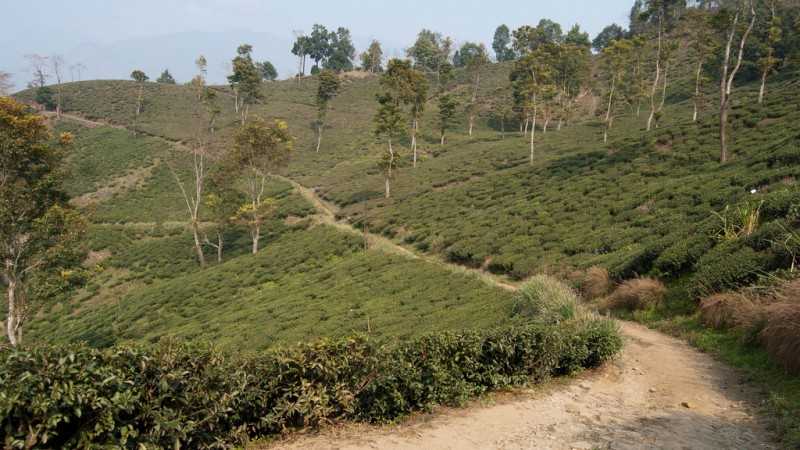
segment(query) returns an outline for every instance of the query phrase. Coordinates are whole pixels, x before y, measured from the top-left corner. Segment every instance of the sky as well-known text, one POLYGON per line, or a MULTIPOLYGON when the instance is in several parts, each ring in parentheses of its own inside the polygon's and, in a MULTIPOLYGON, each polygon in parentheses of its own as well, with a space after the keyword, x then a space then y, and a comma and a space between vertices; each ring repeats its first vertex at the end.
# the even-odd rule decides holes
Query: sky
POLYGON ((359 52, 373 39, 382 41, 386 56, 401 56, 404 48, 410 45, 421 28, 429 28, 450 36, 457 42, 478 41, 490 45, 494 29, 503 22, 513 29, 524 24, 535 24, 542 18, 548 18, 562 24, 565 31, 577 22, 594 37, 605 25, 615 22, 625 26, 633 0, 407 0, 301 0, 297 1, 246 0, 1 0, 4 19, 0 34, 0 70, 11 72, 19 89, 31 78, 25 71, 24 54, 61 54, 72 64, 80 62, 87 66, 81 78, 126 78, 132 68, 144 68, 156 71, 171 64, 179 79, 191 76, 192 62, 199 53, 210 54, 211 78, 220 83, 224 79, 225 63, 233 56, 237 43, 248 42, 254 46, 256 58, 272 60, 283 77, 294 71, 294 60, 289 51, 295 30, 310 30, 313 23, 320 23, 331 29, 341 26, 350 28, 359 52))

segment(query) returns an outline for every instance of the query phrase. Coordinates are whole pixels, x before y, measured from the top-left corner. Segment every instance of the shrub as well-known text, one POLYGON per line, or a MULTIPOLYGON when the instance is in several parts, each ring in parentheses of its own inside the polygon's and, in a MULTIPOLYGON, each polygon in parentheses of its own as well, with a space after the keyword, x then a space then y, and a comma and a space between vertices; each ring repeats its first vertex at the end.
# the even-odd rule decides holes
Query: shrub
POLYGON ((770 257, 766 254, 757 252, 751 248, 743 245, 738 241, 724 243, 717 246, 700 258, 696 264, 696 270, 691 280, 690 294, 697 297, 743 286, 756 279, 759 274, 769 269, 770 257))
POLYGON ((606 296, 614 285, 607 269, 597 266, 592 266, 580 275, 577 281, 579 291, 585 300, 592 300, 606 296))
POLYGON ((643 277, 625 281, 612 293, 608 300, 608 308, 613 309, 645 310, 656 306, 662 302, 666 293, 666 288, 662 282, 652 278, 643 277))
POLYGON ((719 330, 733 328, 747 328, 753 325, 757 312, 757 307, 753 301, 745 295, 740 293, 722 293, 712 295, 701 300, 700 305, 700 314, 702 322, 707 326, 719 330))
POLYGON ((766 307, 765 312, 766 324, 759 336, 761 342, 772 357, 788 371, 794 374, 800 374, 800 303, 776 303, 766 307))
POLYGON ((547 275, 537 275, 532 278, 521 287, 512 305, 512 316, 539 323, 557 323, 576 318, 580 312, 580 304, 577 294, 567 285, 555 278, 547 275))
POLYGON ((165 341, 153 346, 124 346, 103 350, 80 347, 48 347, 0 350, 0 424, 4 448, 107 448, 217 448, 243 444, 249 436, 270 435, 297 428, 313 427, 335 420, 349 419, 383 423, 417 410, 428 410, 438 404, 456 405, 473 396, 494 389, 525 384, 595 366, 611 358, 623 345, 613 322, 584 319, 555 326, 532 324, 485 331, 433 334, 396 344, 378 345, 362 337, 326 340, 287 349, 279 349, 252 356, 227 357, 212 348, 165 341))

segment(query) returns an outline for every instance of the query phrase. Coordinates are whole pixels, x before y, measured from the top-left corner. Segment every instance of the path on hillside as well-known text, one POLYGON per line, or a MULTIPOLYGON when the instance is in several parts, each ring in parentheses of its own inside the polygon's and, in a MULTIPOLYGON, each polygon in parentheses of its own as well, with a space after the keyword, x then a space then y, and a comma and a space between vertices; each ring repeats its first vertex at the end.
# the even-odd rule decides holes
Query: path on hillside
POLYGON ((679 340, 631 323, 621 323, 627 346, 620 357, 602 369, 584 375, 566 385, 559 383, 534 391, 499 397, 493 405, 477 405, 462 409, 445 409, 432 415, 421 416, 399 426, 373 427, 362 425, 347 425, 313 434, 294 436, 270 445, 251 447, 257 449, 451 449, 455 450, 506 449, 755 449, 774 448, 764 424, 755 417, 752 405, 758 394, 734 371, 679 340))
MULTIPOLYGON (((545 386, 541 389, 497 397, 494 405, 459 409, 444 409, 433 415, 420 416, 402 425, 390 427, 374 427, 363 425, 347 425, 308 435, 296 435, 271 445, 251 447, 259 449, 522 449, 751 449, 776 448, 770 441, 771 435, 756 414, 755 404, 764 395, 745 383, 740 374, 709 356, 694 349, 684 342, 633 323, 620 322, 621 330, 625 338, 625 348, 617 359, 602 369, 585 374, 573 381, 545 386)), ((317 209, 316 221, 349 233, 365 236, 371 248, 406 257, 428 261, 458 273, 467 273, 478 277, 485 282, 509 290, 517 290, 516 286, 482 270, 465 268, 428 255, 419 254, 382 236, 364 233, 345 221, 337 220, 337 208, 323 199, 313 190, 285 177, 277 177, 289 183, 317 209)), ((67 118, 95 126, 109 126, 76 116, 62 115, 67 118)), ((183 149, 183 144, 163 139, 172 145, 183 149)))

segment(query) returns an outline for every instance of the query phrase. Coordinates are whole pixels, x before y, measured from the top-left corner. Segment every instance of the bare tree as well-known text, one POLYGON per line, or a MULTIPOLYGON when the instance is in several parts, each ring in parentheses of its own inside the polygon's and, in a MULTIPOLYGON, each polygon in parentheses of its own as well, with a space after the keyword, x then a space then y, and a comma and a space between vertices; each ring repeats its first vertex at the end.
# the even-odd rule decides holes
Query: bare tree
MULTIPOLYGON (((170 169, 175 179, 188 211, 193 235, 195 249, 200 266, 204 267, 206 262, 202 246, 205 239, 201 241, 200 218, 200 209, 204 202, 206 179, 208 175, 208 167, 211 157, 216 118, 220 111, 216 104, 215 94, 206 86, 207 64, 205 57, 201 56, 195 62, 200 73, 191 82, 191 86, 195 99, 193 115, 195 123, 195 135, 190 148, 190 152, 192 159, 192 180, 191 187, 187 188, 177 170, 170 164, 170 169)), ((221 254, 222 246, 220 235, 219 251, 221 254)))
POLYGON ((743 64, 745 46, 756 22, 756 9, 752 0, 745 2, 740 2, 737 7, 729 26, 728 35, 723 57, 720 91, 720 162, 725 163, 728 159, 727 125, 735 77, 743 64), (735 65, 731 69, 733 46, 739 26, 740 20, 749 9, 750 21, 747 27, 740 37, 738 54, 735 65))
POLYGON ((50 77, 48 70, 49 64, 48 57, 36 54, 29 54, 25 56, 28 62, 29 70, 33 78, 28 87, 39 88, 44 87, 50 77))
POLYGON ((62 85, 64 68, 66 63, 63 57, 59 55, 54 55, 50 57, 50 61, 53 74, 56 79, 56 116, 60 119, 62 114, 63 96, 63 87, 62 85))
POLYGON ((86 66, 82 63, 76 63, 69 67, 71 75, 71 78, 73 82, 77 81, 80 82, 82 78, 82 72, 86 70, 86 66), (77 75, 77 80, 76 77, 76 73, 77 75))

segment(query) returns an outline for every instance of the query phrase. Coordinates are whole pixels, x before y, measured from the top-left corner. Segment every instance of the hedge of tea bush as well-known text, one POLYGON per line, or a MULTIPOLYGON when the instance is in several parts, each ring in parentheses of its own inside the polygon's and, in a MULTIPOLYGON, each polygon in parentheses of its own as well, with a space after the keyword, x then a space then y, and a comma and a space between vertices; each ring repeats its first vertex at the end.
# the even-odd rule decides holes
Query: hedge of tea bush
POLYGON ((0 351, 0 431, 4 448, 205 448, 231 447, 256 437, 343 420, 388 422, 415 411, 426 411, 437 405, 455 405, 490 390, 522 385, 596 366, 612 357, 622 345, 614 323, 595 319, 548 325, 522 325, 493 330, 433 334, 390 345, 379 345, 364 337, 324 340, 249 356, 231 356, 213 348, 167 340, 151 346, 130 345, 101 350, 87 347, 42 347, 0 351))

